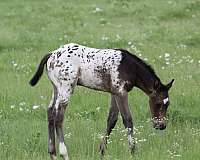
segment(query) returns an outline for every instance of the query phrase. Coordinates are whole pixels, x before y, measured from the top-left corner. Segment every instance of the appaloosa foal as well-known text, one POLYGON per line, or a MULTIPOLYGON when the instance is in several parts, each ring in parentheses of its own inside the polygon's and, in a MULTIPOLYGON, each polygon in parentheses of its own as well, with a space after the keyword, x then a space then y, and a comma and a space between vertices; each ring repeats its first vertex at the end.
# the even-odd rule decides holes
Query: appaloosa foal
POLYGON ((119 111, 121 114, 124 125, 128 132, 128 140, 130 148, 133 152, 135 145, 133 135, 133 126, 131 114, 128 105, 128 93, 134 86, 139 88, 145 92, 149 97, 149 102, 153 120, 154 127, 161 130, 166 128, 166 124, 165 120, 167 108, 169 104, 168 90, 170 89, 174 80, 172 80, 168 85, 163 85, 160 80, 156 75, 153 69, 143 61, 134 55, 125 50, 119 49, 99 49, 91 48, 76 44, 71 43, 65 45, 43 57, 35 74, 29 83, 33 86, 37 83, 43 73, 43 69, 46 63, 47 73, 54 89, 51 101, 48 108, 48 132, 49 136, 48 145, 48 150, 52 159, 54 160, 56 155, 55 142, 55 130, 59 141, 59 151, 64 160, 68 160, 68 153, 64 142, 63 129, 63 122, 65 109, 76 85, 86 86, 86 87, 102 91, 111 92, 111 104, 107 124, 107 128, 105 136, 102 140, 100 147, 100 151, 103 156, 104 153, 108 136, 109 136, 117 121, 119 111))

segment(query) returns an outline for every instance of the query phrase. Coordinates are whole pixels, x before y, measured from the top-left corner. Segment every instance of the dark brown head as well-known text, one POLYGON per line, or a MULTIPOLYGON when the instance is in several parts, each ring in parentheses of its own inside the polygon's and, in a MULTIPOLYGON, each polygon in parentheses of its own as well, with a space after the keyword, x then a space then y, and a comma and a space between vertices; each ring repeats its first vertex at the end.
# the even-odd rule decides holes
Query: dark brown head
POLYGON ((172 86, 174 79, 172 79, 171 82, 166 85, 163 85, 159 80, 155 80, 154 83, 152 94, 148 97, 150 97, 149 99, 150 111, 151 109, 153 124, 154 128, 158 129, 163 130, 166 128, 166 115, 167 109, 169 105, 170 101, 169 102, 169 97, 168 92, 172 86))

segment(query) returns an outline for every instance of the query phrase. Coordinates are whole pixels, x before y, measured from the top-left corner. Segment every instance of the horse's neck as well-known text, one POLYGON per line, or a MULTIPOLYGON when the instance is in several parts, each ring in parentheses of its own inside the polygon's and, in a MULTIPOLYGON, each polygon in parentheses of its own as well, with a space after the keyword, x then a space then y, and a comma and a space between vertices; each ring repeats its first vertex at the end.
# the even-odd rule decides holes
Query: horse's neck
POLYGON ((155 80, 158 78, 154 76, 154 75, 147 71, 148 72, 141 73, 137 73, 136 81, 135 83, 136 87, 140 88, 140 89, 146 93, 148 95, 150 95, 152 93, 155 80))

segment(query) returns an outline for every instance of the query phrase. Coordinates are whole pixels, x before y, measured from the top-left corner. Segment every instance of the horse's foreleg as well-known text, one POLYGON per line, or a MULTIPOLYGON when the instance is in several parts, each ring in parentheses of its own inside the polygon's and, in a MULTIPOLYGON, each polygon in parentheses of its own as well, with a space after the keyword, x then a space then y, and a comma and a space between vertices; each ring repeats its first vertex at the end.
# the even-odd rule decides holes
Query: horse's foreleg
POLYGON ((128 139, 129 146, 131 150, 131 153, 134 153, 135 149, 135 142, 133 136, 133 125, 131 113, 129 109, 128 102, 128 93, 124 95, 116 96, 116 102, 122 117, 123 121, 123 123, 126 129, 127 129, 128 139))
POLYGON ((107 127, 105 136, 103 137, 100 145, 100 152, 102 156, 104 155, 106 147, 107 141, 107 140, 109 136, 112 131, 112 130, 115 126, 116 123, 118 119, 118 115, 119 111, 116 103, 115 96, 113 95, 111 95, 111 101, 109 113, 107 121, 107 127))

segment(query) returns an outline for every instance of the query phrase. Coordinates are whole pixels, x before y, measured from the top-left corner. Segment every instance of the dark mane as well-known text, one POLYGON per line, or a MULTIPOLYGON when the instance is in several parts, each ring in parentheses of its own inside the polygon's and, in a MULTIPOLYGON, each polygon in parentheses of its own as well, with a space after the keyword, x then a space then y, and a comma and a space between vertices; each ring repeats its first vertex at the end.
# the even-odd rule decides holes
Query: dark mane
POLYGON ((138 64, 142 65, 145 69, 146 69, 154 76, 159 80, 160 80, 156 74, 154 70, 151 66, 152 65, 147 64, 146 62, 135 55, 124 49, 114 49, 117 50, 121 51, 121 52, 126 54, 134 58, 138 64))

